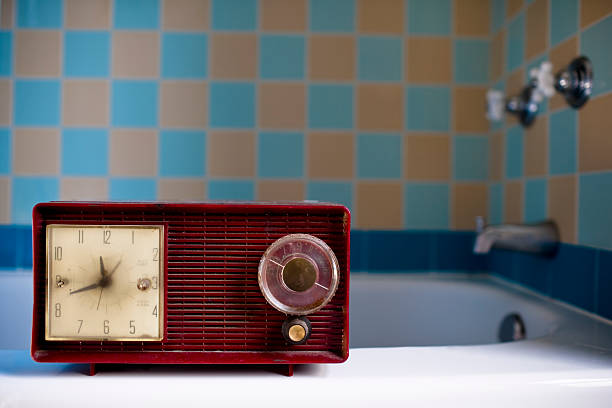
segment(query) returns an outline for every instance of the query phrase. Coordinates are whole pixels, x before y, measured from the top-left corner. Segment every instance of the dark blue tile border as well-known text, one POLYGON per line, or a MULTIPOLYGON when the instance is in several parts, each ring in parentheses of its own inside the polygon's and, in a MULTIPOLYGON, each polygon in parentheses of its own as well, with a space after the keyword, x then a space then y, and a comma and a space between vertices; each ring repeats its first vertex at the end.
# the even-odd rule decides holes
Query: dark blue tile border
POLYGON ((32 268, 32 231, 30 226, 0 225, 0 269, 32 268))

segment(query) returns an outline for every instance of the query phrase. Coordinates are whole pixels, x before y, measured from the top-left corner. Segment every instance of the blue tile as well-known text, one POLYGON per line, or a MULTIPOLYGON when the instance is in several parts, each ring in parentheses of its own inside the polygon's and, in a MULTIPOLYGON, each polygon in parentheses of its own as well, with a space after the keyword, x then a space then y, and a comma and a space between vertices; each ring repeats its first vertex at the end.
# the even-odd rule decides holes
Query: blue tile
POLYGON ((506 178, 519 178, 523 176, 524 150, 523 146, 524 144, 524 133, 522 127, 516 125, 507 130, 505 140, 506 162, 506 178))
POLYGON ((58 126, 60 123, 60 80, 15 80, 14 111, 14 123, 18 126, 58 126))
POLYGON ((353 125, 353 88, 349 85, 310 85, 309 90, 308 103, 309 127, 313 128, 344 129, 350 129, 353 125))
POLYGON ((69 31, 65 33, 64 44, 64 75, 70 77, 105 77, 109 75, 110 56, 110 32, 69 31))
POLYGON ((355 13, 355 7, 354 0, 336 0, 332 1, 326 0, 310 0, 310 30, 318 32, 351 32, 354 30, 355 13))
MULTIPOLYGON (((367 271, 367 234, 371 233, 367 231, 352 229, 350 233, 350 266, 351 272, 362 272, 367 271)), ((0 224, 0 238, 2 235, 2 227, 0 224)), ((0 251, 2 251, 1 247, 0 251)))
POLYGON ((477 271, 481 272, 487 270, 487 261, 486 256, 478 255, 474 254, 473 250, 475 239, 475 232, 471 231, 443 231, 434 233, 435 241, 435 250, 431 269, 442 271, 446 270, 453 271, 477 271))
POLYGON ((493 249, 488 256, 488 264, 490 272, 494 274, 505 278, 512 281, 518 281, 517 252, 495 249, 493 249))
POLYGON ((506 66, 507 72, 511 72, 522 65, 524 60, 525 38, 525 20, 524 15, 522 12, 512 20, 509 25, 506 37, 506 66))
POLYGON ((11 270, 18 268, 31 268, 32 264, 32 228, 29 226, 7 225, 0 225, 0 270, 4 269, 11 270))
POLYGON ((576 133, 577 125, 577 111, 571 108, 569 108, 550 114, 549 125, 549 172, 554 175, 565 174, 572 174, 576 172, 576 165, 577 143, 576 133))
POLYGON ((63 0, 17 0, 17 26, 20 28, 61 28, 63 20, 63 0))
POLYGON ((112 85, 112 125, 118 127, 153 127, 157 126, 158 120, 157 114, 158 104, 158 85, 156 81, 141 81, 115 80, 112 85))
POLYGON ((360 80, 369 81, 400 81, 402 77, 402 40, 400 37, 360 37, 358 44, 359 47, 358 76, 360 80))
POLYGON ((449 188, 447 184, 407 183, 405 189, 405 227, 409 229, 449 229, 449 188))
POLYGON ((554 265, 552 280, 552 290, 551 294, 553 297, 590 311, 595 311, 595 285, 596 251, 590 248, 566 244, 561 244, 557 256, 553 259, 554 265))
POLYGON ((505 18, 505 0, 492 0, 491 11, 491 29, 492 33, 496 33, 500 29, 503 27, 505 18))
POLYGON ((57 200, 59 197, 59 183, 57 178, 53 177, 14 177, 12 183, 12 221, 14 224, 31 225, 32 219, 32 209, 36 203, 57 200))
POLYGON ((160 145, 159 154, 160 176, 165 177, 196 177, 205 175, 206 137, 205 132, 201 131, 175 130, 165 130, 160 132, 160 145))
POLYGON ((455 82, 465 84, 487 84, 489 75, 489 41, 480 39, 460 39, 454 41, 454 76, 455 82))
POLYGON ((524 215, 524 221, 528 223, 543 221, 547 219, 547 183, 546 179, 529 179, 525 181, 524 215))
POLYGON ((551 47, 561 42, 576 33, 578 29, 578 0, 555 0, 554 5, 550 6, 550 33, 551 47))
POLYGON ((580 244, 589 245, 601 248, 612 249, 612 212, 610 210, 612 207, 612 173, 580 174, 579 183, 578 241, 580 244))
POLYGON ((612 320, 612 296, 609 295, 612 293, 612 252, 611 251, 599 251, 599 260, 596 286, 598 290, 597 297, 598 301, 597 308, 597 313, 606 318, 612 320))
POLYGON ((502 183, 493 183, 489 186, 488 197, 488 215, 489 219, 487 220, 489 224, 501 224, 503 219, 503 187, 502 183))
POLYGON ((62 151, 61 156, 62 174, 74 176, 104 176, 108 174, 109 146, 108 131, 104 129, 64 129, 62 133, 62 151))
POLYGON ((11 32, 7 31, 0 31, 0 76, 9 76, 12 74, 13 54, 13 36, 11 32))
POLYGON ((454 157, 453 161, 454 175, 454 180, 467 181, 486 181, 488 178, 488 167, 489 145, 487 136, 473 136, 463 135, 454 137, 454 157))
POLYGON ((357 140, 357 173, 359 178, 401 178, 401 135, 397 134, 359 134, 357 140))
POLYGON ((258 147, 258 176, 266 178, 299 178, 303 176, 304 172, 304 136, 302 133, 286 132, 263 132, 259 134, 258 147))
POLYGON ((553 276, 558 268, 554 259, 535 255, 517 252, 514 256, 516 265, 516 281, 523 285, 539 292, 547 295, 551 293, 553 276))
POLYGON ((407 130, 420 131, 448 131, 450 118, 450 92, 448 87, 436 86, 408 86, 406 89, 406 107, 405 113, 407 130))
POLYGON ((210 126, 216 128, 252 128, 255 124, 255 84, 249 83, 213 82, 210 86, 210 99, 209 104, 210 116, 210 126))
POLYGON ((307 186, 307 199, 325 202, 339 203, 344 205, 348 208, 352 208, 353 200, 352 201, 353 189, 351 182, 314 182, 310 181, 307 186))
POLYGON ((581 54, 586 56, 592 61, 594 69, 593 95, 597 95, 612 90, 612 54, 607 45, 612 37, 612 16, 609 16, 581 33, 580 40, 580 46, 581 54))
POLYGON ((225 200, 248 201, 254 200, 254 185, 252 180, 211 180, 208 184, 208 198, 211 200, 225 200))
POLYGON ((117 29, 156 29, 159 27, 160 13, 160 7, 159 0, 115 0, 114 7, 114 27, 117 29))
POLYGON ((409 33, 414 34, 437 35, 449 35, 451 28, 451 0, 408 0, 407 15, 408 27, 409 33))
POLYGON ((11 134, 9 129, 4 129, 0 128, 0 174, 10 174, 12 166, 11 164, 12 158, 11 134))
POLYGON ((428 232, 402 231, 368 231, 364 238, 364 247, 368 250, 364 260, 365 266, 365 270, 369 272, 395 272, 417 270, 421 271, 430 269, 430 260, 432 257, 432 234, 428 232), (406 254, 406 256, 398 256, 398 254, 406 254))
POLYGON ((206 34, 180 33, 164 33, 162 40, 162 77, 167 78, 185 79, 204 78, 207 76, 207 61, 208 47, 206 34))
POLYGON ((214 30, 224 30, 251 31, 256 29, 257 15, 257 0, 213 0, 212 7, 212 26, 214 30))
POLYGON ((120 201, 154 201, 157 197, 157 184, 154 179, 146 178, 114 178, 110 180, 110 189, 109 196, 111 200, 120 201))
POLYGON ((303 79, 305 67, 305 41, 304 36, 292 35, 262 35, 260 38, 260 53, 259 57, 260 69, 260 76, 265 79, 303 79))

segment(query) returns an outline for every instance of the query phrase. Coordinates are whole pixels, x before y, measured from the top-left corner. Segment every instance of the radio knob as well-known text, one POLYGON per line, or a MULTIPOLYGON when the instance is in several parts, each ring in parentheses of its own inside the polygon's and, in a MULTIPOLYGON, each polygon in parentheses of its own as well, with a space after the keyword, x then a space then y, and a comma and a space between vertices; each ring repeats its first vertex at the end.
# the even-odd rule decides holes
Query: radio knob
POLYGON ((310 336, 312 328, 309 319, 304 316, 297 317, 293 316, 289 316, 283 323, 282 328, 282 334, 285 339, 289 344, 294 345, 299 345, 303 344, 307 341, 310 336))

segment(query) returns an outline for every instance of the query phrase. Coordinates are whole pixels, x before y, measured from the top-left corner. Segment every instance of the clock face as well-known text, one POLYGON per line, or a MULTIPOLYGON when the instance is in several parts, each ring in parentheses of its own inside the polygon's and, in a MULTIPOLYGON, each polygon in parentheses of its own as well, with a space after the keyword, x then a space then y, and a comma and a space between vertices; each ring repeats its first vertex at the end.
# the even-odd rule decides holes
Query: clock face
POLYGON ((46 340, 115 340, 130 341, 161 340, 163 336, 163 264, 163 226, 95 225, 47 225, 47 257, 46 340))

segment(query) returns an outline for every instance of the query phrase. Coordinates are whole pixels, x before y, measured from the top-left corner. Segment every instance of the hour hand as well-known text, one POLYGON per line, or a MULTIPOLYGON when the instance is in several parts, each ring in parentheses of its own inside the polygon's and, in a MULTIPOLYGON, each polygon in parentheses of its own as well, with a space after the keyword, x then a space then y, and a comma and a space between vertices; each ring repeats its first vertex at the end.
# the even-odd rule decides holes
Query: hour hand
POLYGON ((94 289, 100 286, 99 283, 96 283, 89 285, 76 290, 70 292, 70 295, 94 289))
POLYGON ((103 260, 102 256, 99 257, 100 265, 100 273, 103 278, 105 276, 105 272, 103 260))

